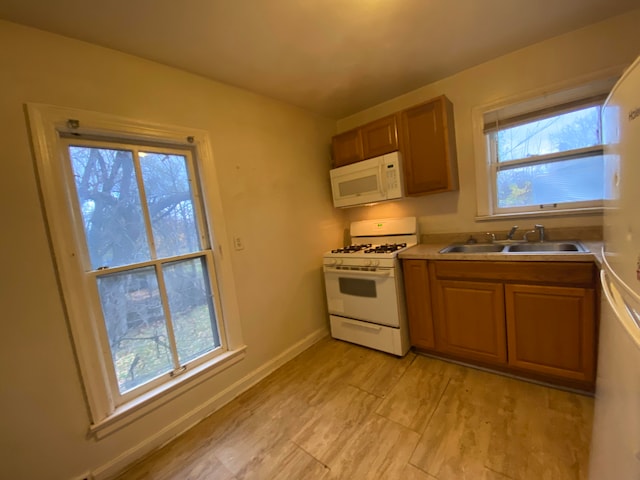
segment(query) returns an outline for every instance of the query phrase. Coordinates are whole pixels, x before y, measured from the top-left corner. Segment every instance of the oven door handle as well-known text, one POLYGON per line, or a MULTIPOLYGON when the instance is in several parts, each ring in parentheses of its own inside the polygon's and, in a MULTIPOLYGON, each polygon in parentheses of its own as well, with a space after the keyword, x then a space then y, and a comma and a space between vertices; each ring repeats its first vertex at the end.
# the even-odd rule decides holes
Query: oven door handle
POLYGON ((390 276, 392 269, 385 269, 372 271, 360 270, 339 269, 334 267, 329 267, 325 266, 325 273, 335 273, 346 276, 356 276, 360 277, 364 276, 385 277, 390 276))

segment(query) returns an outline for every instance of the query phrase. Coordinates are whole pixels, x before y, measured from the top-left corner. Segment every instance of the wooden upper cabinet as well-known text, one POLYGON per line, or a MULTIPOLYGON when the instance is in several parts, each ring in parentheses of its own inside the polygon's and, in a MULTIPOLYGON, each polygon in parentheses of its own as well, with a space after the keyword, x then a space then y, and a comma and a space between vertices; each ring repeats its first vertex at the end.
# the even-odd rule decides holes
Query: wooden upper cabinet
POLYGON ((363 147, 363 154, 365 159, 383 155, 398 150, 397 129, 396 115, 391 115, 370 123, 360 128, 363 147))
POLYGON ((346 165, 360 161, 364 158, 363 155, 361 134, 359 129, 355 129, 332 137, 333 164, 334 168, 346 165))
POLYGON ((444 95, 421 104, 379 119, 357 128, 337 135, 332 138, 333 167, 336 168, 399 150, 402 156, 405 195, 414 196, 458 190, 457 157, 452 103, 444 95))
POLYGON ((354 163, 366 159, 382 155, 398 150, 398 140, 396 115, 394 114, 369 123, 361 127, 337 135, 332 138, 333 164, 334 168, 354 163))
POLYGON ((420 195, 457 190, 458 186, 457 163, 453 111, 452 103, 443 95, 427 102, 405 110, 400 113, 400 150, 403 156, 403 163, 405 182, 405 194, 410 195, 420 195))
POLYGON ((427 260, 403 260, 403 270, 408 321, 411 345, 419 348, 432 349, 435 347, 435 342, 433 322, 431 307, 431 297, 428 268, 427 260))

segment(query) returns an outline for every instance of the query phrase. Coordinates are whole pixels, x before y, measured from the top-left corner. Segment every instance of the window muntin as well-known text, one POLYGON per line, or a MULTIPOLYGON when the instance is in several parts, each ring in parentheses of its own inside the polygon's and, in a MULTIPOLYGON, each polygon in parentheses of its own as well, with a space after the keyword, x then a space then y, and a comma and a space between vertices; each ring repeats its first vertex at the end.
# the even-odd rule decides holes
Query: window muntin
POLYGON ((602 143, 600 128, 601 99, 594 105, 592 100, 587 105, 577 106, 572 109, 546 109, 544 114, 523 115, 517 121, 506 119, 501 128, 499 120, 485 129, 490 155, 490 169, 493 194, 493 209, 494 213, 520 212, 588 207, 600 204, 603 198, 602 175, 603 170, 602 143))
POLYGON ((95 306, 101 313, 102 324, 98 328, 104 335, 103 346, 107 345, 106 362, 117 405, 135 397, 167 381, 187 368, 211 358, 223 350, 213 274, 213 262, 201 206, 198 201, 195 167, 190 150, 139 145, 124 145, 113 142, 69 138, 64 141, 77 203, 75 207, 81 219, 87 263, 84 269, 100 302, 95 306))

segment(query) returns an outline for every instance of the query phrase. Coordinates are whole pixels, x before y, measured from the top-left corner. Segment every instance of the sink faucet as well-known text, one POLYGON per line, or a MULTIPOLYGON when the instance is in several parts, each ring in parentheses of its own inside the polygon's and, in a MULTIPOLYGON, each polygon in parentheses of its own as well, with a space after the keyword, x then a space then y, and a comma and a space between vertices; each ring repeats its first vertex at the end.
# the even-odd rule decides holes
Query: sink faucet
POLYGON ((536 224, 533 230, 527 231, 524 235, 524 237, 525 241, 529 241, 528 239, 528 235, 530 234, 537 233, 538 235, 538 241, 540 242, 544 242, 545 236, 545 230, 544 226, 540 224, 536 224))
POLYGON ((515 233, 518 228, 518 226, 513 226, 510 230, 507 235, 507 240, 513 240, 513 237, 515 233))

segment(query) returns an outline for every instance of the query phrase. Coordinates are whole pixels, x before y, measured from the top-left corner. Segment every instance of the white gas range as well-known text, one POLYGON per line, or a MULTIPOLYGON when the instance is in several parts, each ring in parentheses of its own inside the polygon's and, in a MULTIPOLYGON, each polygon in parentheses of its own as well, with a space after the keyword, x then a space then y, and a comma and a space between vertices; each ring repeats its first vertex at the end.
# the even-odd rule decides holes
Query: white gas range
POLYGON ((418 243, 417 222, 415 216, 402 218, 366 220, 351 223, 352 245, 327 252, 322 259, 332 337, 402 356, 410 348, 401 268, 398 253, 418 243))

